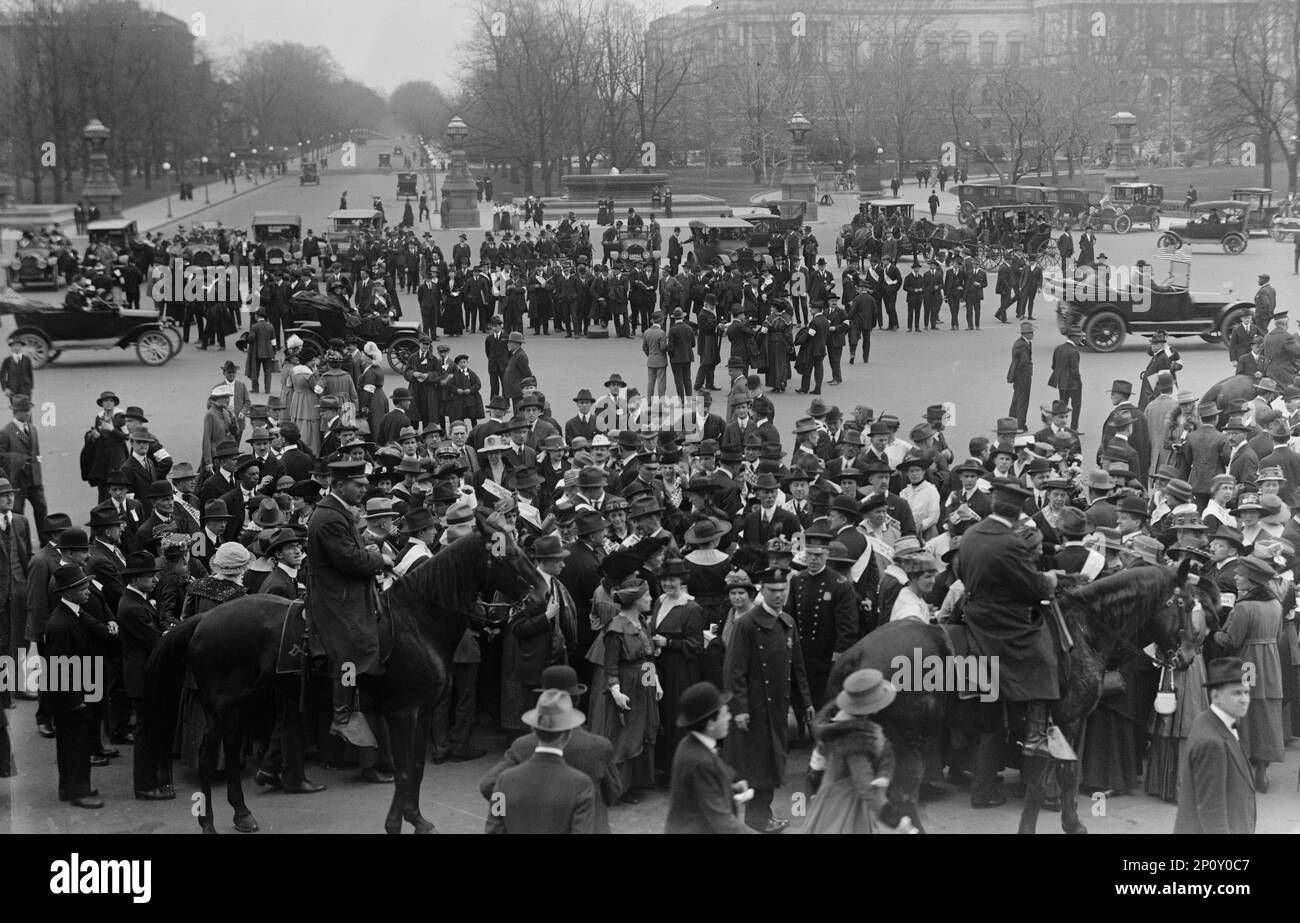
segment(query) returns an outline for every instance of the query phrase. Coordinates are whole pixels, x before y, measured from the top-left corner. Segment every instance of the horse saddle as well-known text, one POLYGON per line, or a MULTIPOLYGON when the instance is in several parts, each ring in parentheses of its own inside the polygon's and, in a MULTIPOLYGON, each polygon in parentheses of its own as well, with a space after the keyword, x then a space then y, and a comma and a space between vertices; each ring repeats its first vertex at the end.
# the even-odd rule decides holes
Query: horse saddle
MULTIPOLYGON (((944 634, 951 656, 955 658, 963 658, 979 654, 973 647, 969 630, 964 622, 940 622, 938 624, 944 634)), ((978 699, 982 695, 981 690, 973 688, 958 691, 959 700, 978 699)))
POLYGON ((305 605, 303 601, 291 601, 282 628, 276 662, 276 674, 297 674, 303 672, 310 653, 310 642, 305 614, 305 605))

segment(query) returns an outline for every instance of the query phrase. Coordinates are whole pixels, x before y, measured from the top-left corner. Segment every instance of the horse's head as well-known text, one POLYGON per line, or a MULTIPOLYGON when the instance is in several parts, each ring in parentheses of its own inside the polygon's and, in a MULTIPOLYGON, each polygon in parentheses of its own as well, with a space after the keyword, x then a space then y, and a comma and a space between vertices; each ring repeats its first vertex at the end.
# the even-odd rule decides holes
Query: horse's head
POLYGON ((476 515, 476 528, 483 541, 486 589, 499 593, 515 607, 539 606, 545 599, 547 584, 541 572, 522 549, 511 532, 501 524, 497 514, 487 515, 479 511, 476 515))
POLYGON ((1173 588, 1167 599, 1153 613, 1148 628, 1161 654, 1168 660, 1182 650, 1188 659, 1194 654, 1197 643, 1209 629, 1208 620, 1214 618, 1219 606, 1219 595, 1217 586, 1211 578, 1202 576, 1203 563, 1194 556, 1188 555, 1180 562, 1165 569, 1173 581, 1173 588))

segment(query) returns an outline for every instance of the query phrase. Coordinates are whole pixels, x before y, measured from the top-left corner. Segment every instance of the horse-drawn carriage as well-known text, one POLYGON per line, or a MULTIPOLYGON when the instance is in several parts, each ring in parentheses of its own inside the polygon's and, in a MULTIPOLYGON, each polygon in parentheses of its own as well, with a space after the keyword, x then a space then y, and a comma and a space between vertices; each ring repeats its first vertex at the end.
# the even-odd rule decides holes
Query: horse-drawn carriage
POLYGON ((417 324, 390 320, 385 305, 381 304, 375 312, 362 316, 340 297, 307 291, 296 293, 290 300, 289 314, 284 319, 285 335, 295 334, 320 355, 324 355, 329 340, 355 335, 374 342, 384 352, 390 368, 397 374, 402 374, 419 348, 419 328, 417 324))

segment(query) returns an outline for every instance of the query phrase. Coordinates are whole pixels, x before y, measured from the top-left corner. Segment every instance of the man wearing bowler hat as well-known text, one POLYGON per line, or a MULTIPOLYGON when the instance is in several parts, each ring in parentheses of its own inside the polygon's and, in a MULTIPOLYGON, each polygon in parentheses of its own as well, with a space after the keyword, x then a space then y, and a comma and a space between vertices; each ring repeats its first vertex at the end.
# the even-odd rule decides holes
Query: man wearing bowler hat
POLYGON ((1205 685, 1211 704, 1195 718, 1180 762, 1177 811, 1173 832, 1177 834, 1247 834, 1256 832, 1256 799, 1253 775, 1241 742, 1238 726, 1245 718, 1251 703, 1251 692, 1241 659, 1230 657, 1215 659, 1208 664, 1205 685))
POLYGON ((593 411, 595 400, 591 392, 584 387, 578 391, 573 400, 577 407, 577 413, 566 422, 564 428, 564 441, 571 444, 575 438, 582 437, 590 440, 594 438, 598 431, 597 418, 593 411))
POLYGON ((778 507, 777 502, 780 483, 772 472, 757 475, 752 487, 758 498, 758 505, 744 517, 738 539, 742 544, 762 550, 772 538, 779 535, 789 540, 802 530, 798 517, 788 510, 778 507))
POLYGON ((1008 415, 1015 418, 1022 429, 1025 427, 1032 384, 1033 364, 1032 348, 1035 326, 1031 320, 1022 320, 1020 324, 1020 335, 1013 344, 1011 360, 1006 379, 1012 386, 1013 392, 1008 415))
POLYGON ((1017 482, 1005 479, 993 483, 992 513, 963 533, 958 575, 968 591, 964 614, 976 654, 1000 657, 1000 698, 1005 702, 1024 703, 1026 721, 1024 748, 1025 756, 1049 757, 1048 740, 1049 707, 1060 695, 1057 671, 1057 652, 1043 612, 1039 608, 1040 601, 1050 597, 1056 586, 1056 574, 1039 572, 1029 546, 1014 529, 1025 501, 1033 495, 1017 482))
MULTIPOLYGON (((1118 420, 1123 418, 1116 415, 1115 411, 1126 409, 1132 412, 1134 418, 1131 431, 1126 439, 1138 455, 1138 466, 1130 468, 1145 482, 1146 472, 1150 471, 1151 453, 1151 438, 1145 415, 1131 400, 1133 388, 1130 382, 1122 380, 1114 380, 1108 397, 1114 408, 1103 427, 1099 445, 1102 450, 1108 445, 1119 430, 1118 420)), ((1099 458, 1102 453, 1099 449, 1099 458)))
MULTIPOLYGON (((126 584, 116 611, 121 643, 123 688, 137 714, 144 715, 144 674, 146 661, 165 633, 177 624, 174 620, 161 616, 150 598, 156 584, 159 567, 154 556, 146 550, 129 555, 121 572, 126 584)), ((150 757, 156 746, 145 738, 143 724, 135 737, 134 782, 136 798, 142 800, 169 800, 176 797, 168 779, 160 776, 150 757)))
POLYGON ((610 522, 596 510, 584 510, 577 516, 574 530, 578 539, 564 547, 568 555, 563 569, 557 579, 563 584, 575 606, 576 624, 576 645, 568 651, 569 661, 579 673, 580 678, 590 678, 593 665, 586 659, 586 654, 597 633, 589 624, 593 596, 601 581, 599 567, 605 558, 604 538, 610 522))
POLYGON ((528 759, 516 767, 504 771, 497 779, 490 798, 486 832, 490 834, 590 834, 595 832, 595 785, 586 774, 566 764, 563 754, 574 730, 586 721, 584 714, 573 707, 569 693, 558 689, 547 689, 540 695, 537 707, 524 713, 522 721, 534 729, 537 745, 528 759))
MULTIPOLYGON (((583 773, 590 779, 596 792, 593 822, 595 834, 609 834, 608 807, 617 804, 622 794, 621 778, 614 760, 613 746, 607 738, 594 734, 582 727, 574 727, 564 748, 564 762, 583 773)), ((539 746, 538 734, 534 731, 515 739, 507 749, 502 759, 484 775, 479 784, 480 794, 490 801, 498 779, 506 771, 527 761, 539 746)), ((571 700, 579 700, 587 691, 587 686, 580 684, 573 668, 563 665, 555 665, 542 669, 537 689, 532 696, 536 700, 544 690, 557 690, 568 693, 571 700)))
POLYGON ((38 529, 44 528, 47 510, 43 484, 41 451, 38 433, 31 419, 32 403, 29 396, 20 394, 11 396, 11 407, 14 419, 0 430, 0 461, 15 491, 14 510, 21 514, 29 501, 32 506, 32 517, 38 529))
POLYGON ((529 358, 524 348, 524 335, 518 331, 508 334, 507 347, 509 354, 506 367, 503 373, 503 394, 517 408, 523 397, 522 380, 535 376, 529 364, 529 358))
POLYGON ((712 683, 702 682, 687 688, 679 702, 677 725, 690 731, 679 743, 673 759, 665 834, 752 834, 758 832, 740 821, 737 810, 740 803, 753 797, 747 782, 735 779, 735 772, 718 754, 718 745, 730 732, 731 716, 729 705, 733 695, 721 693, 712 683))
MULTIPOLYGON (((85 701, 87 690, 59 689, 47 693, 49 711, 55 728, 59 799, 80 808, 101 809, 105 805, 91 785, 92 752, 98 748, 97 710, 85 701)), ((58 600, 52 611, 44 632, 42 646, 45 657, 76 658, 67 662, 90 663, 101 651, 100 643, 85 619, 90 592, 90 579, 78 565, 70 564, 56 568, 49 589, 58 600)))

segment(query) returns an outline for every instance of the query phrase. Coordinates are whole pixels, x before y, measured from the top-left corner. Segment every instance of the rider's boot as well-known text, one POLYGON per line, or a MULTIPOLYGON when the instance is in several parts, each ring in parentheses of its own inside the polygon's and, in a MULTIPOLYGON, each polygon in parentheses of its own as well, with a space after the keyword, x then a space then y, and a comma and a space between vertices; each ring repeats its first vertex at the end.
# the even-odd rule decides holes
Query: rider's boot
POLYGON ((356 688, 343 683, 341 676, 335 676, 333 683, 333 718, 329 732, 360 748, 373 747, 377 746, 377 742, 364 716, 354 709, 356 688))
POLYGON ((1042 699, 1027 703, 1026 724, 1022 752, 1024 756, 1048 758, 1052 756, 1049 746, 1048 731, 1048 703, 1042 699))

